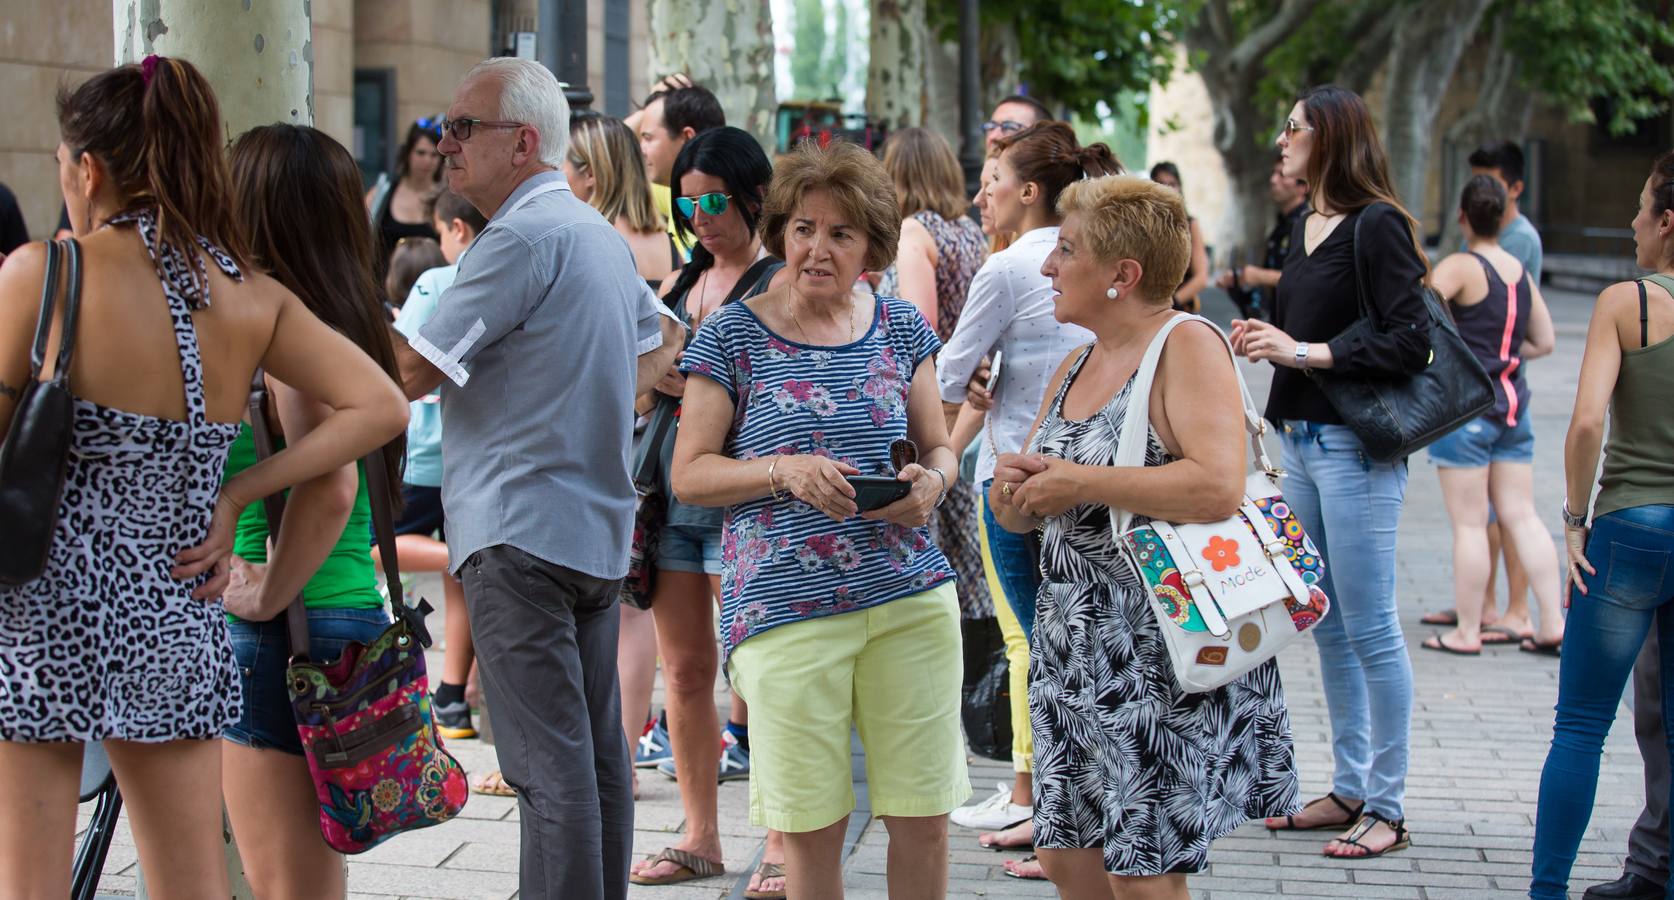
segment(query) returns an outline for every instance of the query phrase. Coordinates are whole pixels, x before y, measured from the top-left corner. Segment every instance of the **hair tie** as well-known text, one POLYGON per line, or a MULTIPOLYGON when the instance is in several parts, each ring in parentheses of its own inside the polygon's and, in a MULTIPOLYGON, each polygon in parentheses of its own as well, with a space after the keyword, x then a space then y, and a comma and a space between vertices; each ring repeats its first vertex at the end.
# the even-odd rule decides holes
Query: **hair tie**
POLYGON ((159 56, 152 54, 146 56, 141 63, 141 71, 143 83, 147 86, 152 82, 158 62, 163 58, 159 56))

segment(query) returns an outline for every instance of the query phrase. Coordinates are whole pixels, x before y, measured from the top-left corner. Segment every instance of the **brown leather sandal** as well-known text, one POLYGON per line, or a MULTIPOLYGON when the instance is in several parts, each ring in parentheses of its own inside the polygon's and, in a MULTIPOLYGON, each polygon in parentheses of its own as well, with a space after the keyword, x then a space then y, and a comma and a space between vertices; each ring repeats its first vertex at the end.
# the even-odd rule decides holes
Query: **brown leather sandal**
MULTIPOLYGON (((759 885, 770 879, 783 879, 787 876, 783 864, 763 862, 753 871, 759 885)), ((786 900, 787 894, 786 889, 782 888, 777 890, 758 889, 744 891, 741 896, 746 900, 786 900)))
POLYGON ((1299 826, 1295 823, 1293 814, 1284 816, 1284 824, 1280 826, 1266 824, 1269 831, 1311 831, 1343 828, 1354 824, 1362 815, 1365 805, 1363 801, 1356 806, 1352 807, 1332 792, 1303 805, 1305 810, 1328 800, 1345 813, 1346 818, 1340 821, 1322 823, 1309 826, 1299 826))
POLYGON ((646 860, 648 869, 661 862, 674 863, 678 868, 671 874, 661 877, 650 877, 630 873, 630 881, 635 884, 656 886, 676 884, 698 879, 714 877, 726 874, 724 864, 701 857, 689 852, 672 848, 666 848, 646 860))
POLYGON ((1391 820, 1374 811, 1366 811, 1346 837, 1338 837, 1334 842, 1366 851, 1362 853, 1334 853, 1327 849, 1322 850, 1322 855, 1333 859, 1352 860, 1374 859, 1387 854, 1407 849, 1411 846, 1410 835, 1404 824, 1404 819, 1391 820), (1360 842, 1379 822, 1389 826, 1396 839, 1387 847, 1375 851, 1360 842))

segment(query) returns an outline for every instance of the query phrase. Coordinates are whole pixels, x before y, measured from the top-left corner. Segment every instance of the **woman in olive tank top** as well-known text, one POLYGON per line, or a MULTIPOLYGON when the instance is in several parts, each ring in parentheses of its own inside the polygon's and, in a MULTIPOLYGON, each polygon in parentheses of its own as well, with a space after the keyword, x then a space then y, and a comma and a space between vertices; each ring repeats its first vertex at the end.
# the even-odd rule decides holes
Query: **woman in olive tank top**
MULTIPOLYGON (((1674 393, 1674 151, 1657 159, 1643 189, 1633 223, 1638 265, 1657 274, 1611 286, 1600 295, 1591 320, 1565 456, 1567 498, 1564 514, 1571 604, 1561 661, 1554 739, 1541 777, 1530 898, 1567 898, 1567 880, 1593 806, 1603 745, 1629 674, 1652 627, 1665 650, 1674 644, 1674 575, 1674 421, 1667 402, 1674 393), (1592 492, 1608 406, 1610 423, 1599 493, 1592 492), (1594 507, 1591 525, 1586 521, 1589 502, 1594 507)), ((1674 694, 1674 656, 1662 656, 1663 695, 1674 694)))

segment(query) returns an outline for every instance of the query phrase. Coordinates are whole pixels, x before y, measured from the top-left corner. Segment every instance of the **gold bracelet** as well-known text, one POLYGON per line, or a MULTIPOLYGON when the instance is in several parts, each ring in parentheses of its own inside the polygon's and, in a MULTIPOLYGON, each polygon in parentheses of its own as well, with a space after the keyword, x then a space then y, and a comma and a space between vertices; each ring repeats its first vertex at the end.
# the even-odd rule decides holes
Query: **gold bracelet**
POLYGON ((775 486, 775 472, 777 463, 780 457, 776 454, 774 458, 770 463, 768 471, 768 481, 771 495, 774 501, 782 500, 779 489, 775 486))

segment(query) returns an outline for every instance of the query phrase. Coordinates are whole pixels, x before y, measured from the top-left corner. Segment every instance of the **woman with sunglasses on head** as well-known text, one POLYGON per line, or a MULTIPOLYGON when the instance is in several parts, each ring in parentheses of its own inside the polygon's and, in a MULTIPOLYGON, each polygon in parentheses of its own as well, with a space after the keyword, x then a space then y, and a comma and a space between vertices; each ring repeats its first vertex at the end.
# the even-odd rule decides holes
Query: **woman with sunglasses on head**
MULTIPOLYGON (((59 94, 59 180, 81 253, 81 301, 72 344, 73 432, 48 560, 40 576, 0 595, 0 896, 40 898, 69 897, 83 743, 101 741, 114 769, 149 889, 155 896, 193 900, 228 897, 221 803, 222 735, 242 710, 240 679, 221 597, 240 513, 269 494, 328 475, 402 432, 407 404, 384 370, 257 265, 235 212, 218 103, 206 79, 185 60, 155 57, 100 73, 59 94), (322 405, 311 430, 272 458, 222 480, 256 370, 264 369, 322 405)), ((47 260, 43 245, 27 245, 0 267, 0 433, 7 433, 27 378, 47 260)), ((364 235, 364 222, 350 205, 352 224, 364 235)))
POLYGON ((850 142, 834 142, 824 149, 808 142, 779 161, 760 230, 770 251, 784 255, 788 277, 762 295, 722 307, 707 319, 684 356, 687 401, 676 446, 673 485, 682 501, 725 508, 721 628, 732 685, 753 706, 756 735, 750 784, 752 823, 783 831, 789 880, 799 897, 841 897, 843 838, 853 799, 850 732, 857 726, 866 750, 871 807, 891 835, 888 878, 893 896, 933 900, 947 891, 947 814, 970 794, 959 720, 961 674, 959 614, 950 566, 928 537, 925 523, 958 477, 930 361, 940 342, 915 306, 857 288, 861 272, 881 270, 895 257, 901 218, 891 179, 875 157, 850 142))
POLYGON ((570 146, 563 169, 575 197, 597 208, 630 245, 640 274, 654 290, 659 290, 663 279, 683 262, 657 210, 637 137, 621 120, 610 116, 573 114, 571 119, 570 146))
MULTIPOLYGON (((748 710, 735 694, 724 731, 716 714, 713 692, 719 663, 714 636, 714 606, 721 598, 724 510, 685 502, 670 486, 676 428, 669 431, 664 445, 647 451, 658 454, 668 511, 657 542, 652 608, 665 679, 666 736, 651 732, 652 742, 672 746, 672 755, 656 763, 664 774, 678 777, 687 828, 685 837, 661 853, 635 865, 630 876, 636 884, 668 884, 721 873, 722 858, 717 809, 717 782, 750 777, 748 710), (716 733, 723 741, 717 758, 716 733)), ((754 138, 738 128, 722 127, 697 134, 680 149, 671 173, 677 230, 695 237, 691 261, 664 280, 661 300, 695 328, 723 307, 757 295, 786 279, 782 263, 771 255, 756 232, 773 166, 754 138)), ((641 401, 641 413, 660 405, 677 409, 689 383, 676 367, 641 401)), ((754 880, 753 892, 776 897, 782 890, 782 850, 770 834, 767 872, 754 880)))
POLYGON ((427 212, 427 205, 441 183, 442 159, 438 146, 442 136, 440 119, 424 118, 415 122, 409 129, 397 155, 396 169, 393 175, 383 174, 365 195, 365 203, 374 231, 376 241, 374 249, 375 275, 381 283, 397 243, 404 237, 425 237, 437 239, 427 212))
MULTIPOLYGON (((239 520, 230 587, 225 598, 244 700, 243 716, 224 732, 223 790, 248 879, 262 898, 341 898, 346 891, 342 856, 326 844, 319 828, 319 803, 292 712, 285 672, 290 656, 301 651, 320 664, 338 659, 349 642, 370 645, 391 621, 368 549, 372 501, 361 465, 352 462, 291 491, 280 531, 273 533, 262 504, 247 508, 239 520), (310 639, 308 649, 290 647, 284 610, 300 591, 305 599, 310 639)), ((391 380, 399 377, 379 287, 372 277, 372 245, 356 207, 360 172, 348 151, 318 129, 280 124, 254 128, 235 141, 230 153, 235 210, 250 238, 253 262, 297 295, 312 313, 371 357, 391 380)), ((268 377, 268 423, 278 447, 303 439, 330 410, 275 377, 268 377)), ((229 479, 255 463, 257 451, 251 424, 245 424, 232 446, 226 467, 229 479)), ((398 492, 406 449, 405 432, 383 447, 387 483, 398 492)), ((399 493, 386 499, 398 512, 399 493)))
POLYGON ((1272 321, 1233 320, 1234 349, 1254 361, 1271 361, 1275 370, 1264 415, 1281 430, 1286 500, 1326 558, 1323 587, 1334 606, 1315 629, 1333 735, 1333 789, 1296 814, 1266 821, 1272 830, 1338 830, 1325 855, 1347 859, 1371 858, 1408 847, 1403 808, 1413 691, 1412 667, 1398 617, 1396 590, 1396 535, 1408 476, 1407 461, 1377 462, 1366 455, 1360 440, 1305 370, 1325 368, 1344 375, 1401 379, 1423 370, 1430 356, 1429 316, 1420 287, 1429 272, 1416 224, 1396 199, 1382 146, 1364 101, 1351 91, 1329 85, 1309 90, 1297 101, 1278 138, 1283 176, 1308 181, 1312 213, 1302 220, 1284 268, 1272 321), (1350 339, 1337 337, 1361 317, 1357 259, 1381 330, 1350 339))

